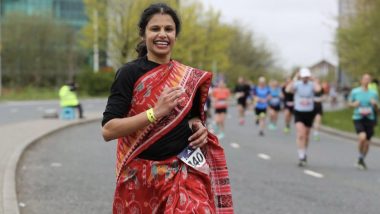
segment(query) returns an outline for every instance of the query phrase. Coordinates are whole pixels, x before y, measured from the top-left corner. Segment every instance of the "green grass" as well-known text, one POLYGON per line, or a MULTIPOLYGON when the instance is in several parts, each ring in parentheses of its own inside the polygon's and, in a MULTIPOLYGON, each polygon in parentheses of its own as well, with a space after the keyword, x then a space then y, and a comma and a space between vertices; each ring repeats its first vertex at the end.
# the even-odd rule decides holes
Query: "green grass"
MULTIPOLYGON (((10 89, 8 88, 2 89, 2 94, 0 97, 0 101, 12 101, 31 100, 44 100, 55 99, 59 99, 58 94, 58 88, 42 88, 30 87, 26 87, 24 88, 10 89)), ((79 94, 79 98, 87 98, 90 97, 86 94, 79 94)))
MULTIPOLYGON (((346 109, 335 111, 328 112, 324 112, 323 119, 322 125, 323 123, 323 125, 338 129, 344 131, 355 133, 354 125, 353 124, 352 117, 353 109, 351 108, 346 108, 346 109)), ((375 131, 375 135, 376 137, 380 137, 380 126, 376 126, 375 131)))

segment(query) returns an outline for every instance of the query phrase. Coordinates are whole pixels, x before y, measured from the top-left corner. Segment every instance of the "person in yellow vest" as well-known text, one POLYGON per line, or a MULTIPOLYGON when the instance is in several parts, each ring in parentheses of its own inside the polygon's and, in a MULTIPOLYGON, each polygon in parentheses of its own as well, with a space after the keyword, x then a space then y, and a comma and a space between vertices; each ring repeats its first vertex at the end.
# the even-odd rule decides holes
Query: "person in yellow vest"
POLYGON ((76 93, 77 87, 75 83, 73 82, 69 82, 61 87, 59 91, 60 102, 60 106, 63 107, 68 107, 77 108, 79 113, 79 118, 83 119, 83 109, 79 101, 76 93))

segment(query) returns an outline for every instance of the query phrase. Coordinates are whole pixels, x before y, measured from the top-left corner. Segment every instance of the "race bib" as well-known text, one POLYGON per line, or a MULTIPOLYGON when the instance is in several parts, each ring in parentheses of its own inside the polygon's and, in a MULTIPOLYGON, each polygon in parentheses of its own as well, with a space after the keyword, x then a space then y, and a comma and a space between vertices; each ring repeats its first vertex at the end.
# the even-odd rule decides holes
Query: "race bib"
POLYGON ((286 104, 288 106, 293 106, 295 104, 291 101, 287 101, 286 104))
POLYGON ((217 101, 216 101, 215 105, 218 106, 227 106, 227 101, 225 100, 219 100, 217 101))
POLYGON ((313 100, 310 98, 302 98, 300 102, 300 105, 304 107, 308 107, 312 105, 313 104, 313 100))
POLYGON ((279 105, 281 100, 280 99, 279 97, 274 97, 270 99, 270 104, 274 106, 277 105, 279 105))
POLYGON ((358 109, 360 114, 364 116, 366 116, 372 113, 372 108, 370 107, 359 107, 359 109, 358 109))
POLYGON ((186 147, 181 153, 176 156, 186 164, 195 169, 201 172, 208 174, 209 172, 209 168, 207 162, 206 164, 206 159, 200 148, 195 149, 195 150, 189 147, 186 147))

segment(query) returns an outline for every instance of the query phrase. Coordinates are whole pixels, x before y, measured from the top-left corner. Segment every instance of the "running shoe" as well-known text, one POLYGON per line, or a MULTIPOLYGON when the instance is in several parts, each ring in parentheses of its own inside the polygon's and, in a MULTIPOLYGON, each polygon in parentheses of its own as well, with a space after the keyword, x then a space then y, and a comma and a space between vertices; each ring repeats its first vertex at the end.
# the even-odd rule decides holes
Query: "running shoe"
POLYGON ((268 129, 271 130, 276 130, 276 126, 274 124, 270 123, 268 126, 268 129))
POLYGON ((244 119, 240 119, 239 124, 240 126, 241 124, 241 126, 245 124, 245 120, 244 119))
POLYGON ((263 131, 259 131, 259 136, 264 136, 264 132, 263 131))
POLYGON ((357 167, 362 170, 366 170, 367 168, 366 164, 365 163, 363 158, 359 158, 357 163, 357 167))
POLYGON ((219 140, 223 139, 225 136, 223 132, 220 132, 217 136, 219 140))
POLYGON ((307 165, 307 157, 305 156, 304 158, 300 159, 298 165, 299 167, 303 167, 307 165))
POLYGON ((287 127, 286 126, 283 130, 284 133, 289 133, 290 131, 291 130, 287 127))

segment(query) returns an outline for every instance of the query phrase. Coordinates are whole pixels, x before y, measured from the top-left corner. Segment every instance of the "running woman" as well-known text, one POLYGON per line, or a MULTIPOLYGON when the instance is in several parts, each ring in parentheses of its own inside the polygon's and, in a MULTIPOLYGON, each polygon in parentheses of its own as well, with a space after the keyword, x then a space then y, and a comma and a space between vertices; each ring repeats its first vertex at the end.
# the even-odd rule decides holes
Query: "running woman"
POLYGON ((279 81, 273 80, 270 83, 270 91, 269 106, 269 110, 270 122, 268 128, 271 130, 276 130, 277 128, 277 126, 278 114, 281 109, 281 87, 279 87, 278 82, 279 81))
POLYGON ((228 106, 228 100, 230 96, 230 91, 226 86, 223 80, 221 80, 220 82, 219 80, 217 87, 214 88, 212 92, 213 96, 213 104, 215 111, 215 115, 214 120, 216 124, 217 128, 217 137, 220 139, 224 138, 224 134, 225 120, 226 115, 228 106))
POLYGON ((290 131, 290 126, 294 109, 294 94, 286 91, 286 87, 291 83, 291 78, 287 78, 287 79, 282 89, 282 93, 284 104, 284 116, 285 122, 284 133, 289 133, 290 131))
POLYGON ((258 85, 254 88, 253 92, 256 105, 255 106, 256 121, 258 122, 259 128, 259 134, 260 136, 264 136, 264 131, 266 115, 269 97, 270 97, 270 92, 269 88, 266 84, 266 80, 265 77, 260 77, 258 83, 258 85))
POLYGON ((368 86, 371 81, 371 76, 368 74, 363 74, 361 81, 361 86, 353 89, 350 94, 349 99, 349 105, 354 108, 353 116, 352 116, 355 128, 358 135, 359 147, 359 156, 357 166, 360 169, 367 169, 365 158, 368 153, 370 144, 371 137, 374 135, 375 117, 374 111, 378 103, 378 98, 377 94, 373 91, 368 89, 368 86))
POLYGON ((295 103, 294 112, 296 128, 296 139, 298 150, 299 163, 298 166, 301 167, 305 166, 307 163, 307 150, 309 143, 309 139, 310 129, 312 126, 315 114, 314 111, 314 96, 315 92, 320 91, 320 85, 312 81, 311 80, 311 71, 307 68, 302 68, 296 78, 300 77, 300 80, 295 80, 287 86, 287 92, 294 92, 294 97, 295 103))
MULTIPOLYGON (((319 141, 320 140, 320 136, 319 134, 322 120, 323 110, 323 104, 322 106, 324 92, 322 87, 321 86, 321 90, 315 93, 314 102, 314 108, 315 116, 313 126, 314 130, 313 134, 313 138, 315 141, 319 141)), ((314 81, 318 84, 320 84, 320 82, 318 78, 315 78, 314 81)))
POLYGON ((239 76, 237 85, 235 86, 234 93, 237 100, 237 104, 239 116, 239 123, 240 125, 244 125, 245 121, 245 113, 247 106, 247 99, 250 94, 250 90, 251 90, 250 86, 247 84, 243 77, 240 77, 239 76))

